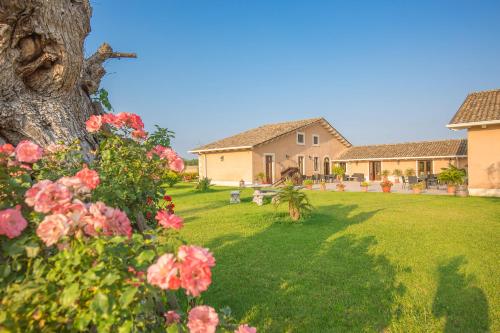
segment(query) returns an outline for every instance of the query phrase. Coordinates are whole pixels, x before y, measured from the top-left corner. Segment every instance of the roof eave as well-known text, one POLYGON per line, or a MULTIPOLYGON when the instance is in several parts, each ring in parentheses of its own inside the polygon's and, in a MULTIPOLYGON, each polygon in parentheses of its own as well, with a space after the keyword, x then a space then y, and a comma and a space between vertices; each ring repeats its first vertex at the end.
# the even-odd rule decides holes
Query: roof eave
POLYGON ((465 158, 468 156, 466 155, 446 155, 442 156, 425 156, 405 157, 401 157, 379 158, 368 158, 346 159, 334 159, 331 161, 338 162, 347 162, 368 161, 374 161, 395 160, 412 160, 433 159, 461 158, 465 158))
POLYGON ((500 119, 498 120, 480 121, 476 122, 456 123, 451 123, 445 126, 448 128, 454 130, 463 129, 475 126, 483 126, 500 124, 500 119))
POLYGON ((216 148, 204 149, 197 149, 189 151, 187 152, 194 154, 204 153, 209 152, 223 151, 240 150, 244 150, 253 148, 253 146, 237 146, 233 147, 216 148))

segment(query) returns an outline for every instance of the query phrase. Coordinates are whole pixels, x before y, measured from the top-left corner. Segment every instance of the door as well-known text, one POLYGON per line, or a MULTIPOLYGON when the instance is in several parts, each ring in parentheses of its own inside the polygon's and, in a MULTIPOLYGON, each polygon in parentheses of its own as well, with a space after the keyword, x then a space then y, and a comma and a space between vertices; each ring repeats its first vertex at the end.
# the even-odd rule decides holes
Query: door
POLYGON ((301 175, 304 175, 305 174, 304 163, 304 156, 298 156, 298 167, 301 175))
POLYGON ((380 181, 381 179, 381 161, 370 161, 369 164, 369 177, 370 181, 380 181))
POLYGON ((265 158, 265 179, 267 184, 272 184, 273 182, 273 156, 271 155, 266 155, 265 158))
POLYGON ((328 157, 325 157, 324 160, 324 175, 330 175, 330 161, 328 157))
POLYGON ((428 175, 432 174, 432 161, 430 160, 419 160, 418 162, 418 166, 417 175, 420 177, 424 175, 428 175))

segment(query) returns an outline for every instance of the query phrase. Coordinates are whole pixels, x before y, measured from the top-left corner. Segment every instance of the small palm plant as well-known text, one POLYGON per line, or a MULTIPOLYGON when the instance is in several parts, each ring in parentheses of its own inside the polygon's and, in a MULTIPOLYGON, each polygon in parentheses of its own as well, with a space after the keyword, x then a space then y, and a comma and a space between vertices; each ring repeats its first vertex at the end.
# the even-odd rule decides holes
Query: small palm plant
POLYGON ((302 216, 312 211, 313 208, 308 199, 307 195, 294 187, 293 183, 287 182, 283 188, 277 194, 274 199, 274 205, 277 207, 284 203, 288 203, 289 214, 291 219, 295 221, 299 220, 302 216))

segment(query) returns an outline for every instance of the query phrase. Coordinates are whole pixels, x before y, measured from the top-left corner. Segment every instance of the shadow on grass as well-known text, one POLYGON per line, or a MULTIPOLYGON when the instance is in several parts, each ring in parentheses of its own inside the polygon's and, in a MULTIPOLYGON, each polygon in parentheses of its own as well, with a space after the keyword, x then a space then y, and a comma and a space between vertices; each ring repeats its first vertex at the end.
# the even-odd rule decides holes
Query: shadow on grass
POLYGON ((381 331, 388 326, 392 317, 392 305, 397 294, 404 293, 404 286, 396 284, 396 270, 385 256, 370 253, 377 241, 372 237, 357 238, 352 235, 337 236, 339 232, 352 225, 365 222, 375 214, 378 210, 354 213, 357 205, 332 205, 319 207, 309 220, 297 225, 273 224, 263 231, 248 237, 229 235, 213 240, 208 246, 214 250, 218 264, 214 271, 214 282, 205 297, 219 307, 230 305, 238 318, 242 318, 265 332, 323 332, 346 331, 381 331))
POLYGON ((490 332, 489 328, 488 303, 485 294, 480 288, 473 286, 474 282, 474 276, 465 274, 460 271, 461 266, 467 263, 463 256, 453 258, 446 263, 440 266, 438 270, 439 277, 438 286, 433 305, 433 314, 437 317, 445 317, 446 321, 444 332, 448 333, 455 332, 490 332))

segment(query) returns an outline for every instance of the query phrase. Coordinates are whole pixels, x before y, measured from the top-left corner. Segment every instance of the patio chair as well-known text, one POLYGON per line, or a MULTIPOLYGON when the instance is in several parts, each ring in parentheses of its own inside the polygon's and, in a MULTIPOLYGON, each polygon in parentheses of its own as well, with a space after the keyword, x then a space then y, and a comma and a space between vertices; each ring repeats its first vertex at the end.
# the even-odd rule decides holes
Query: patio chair
POLYGON ((402 188, 405 189, 406 189, 407 181, 405 177, 406 176, 401 176, 402 184, 402 188))
POLYGON ((355 180, 359 182, 363 182, 365 178, 363 173, 354 173, 352 176, 355 180))
POLYGON ((416 184, 420 181, 419 180, 418 177, 414 176, 408 176, 408 184, 410 187, 411 189, 411 185, 416 184))

